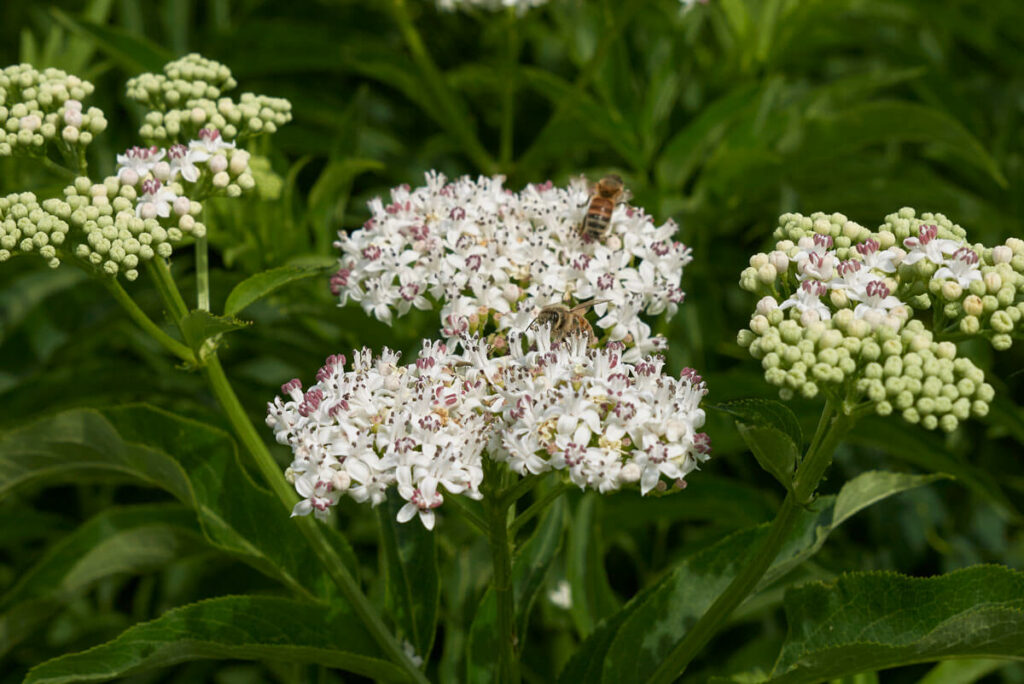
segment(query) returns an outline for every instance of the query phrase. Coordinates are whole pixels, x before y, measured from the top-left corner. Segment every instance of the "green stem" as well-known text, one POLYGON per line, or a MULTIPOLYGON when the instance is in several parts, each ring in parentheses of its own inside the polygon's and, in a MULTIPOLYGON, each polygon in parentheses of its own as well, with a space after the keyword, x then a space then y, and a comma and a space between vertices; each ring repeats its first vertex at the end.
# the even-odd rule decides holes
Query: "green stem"
POLYGON ((492 552, 493 572, 493 587, 497 604, 497 626, 498 644, 496 680, 499 684, 512 684, 519 680, 516 665, 516 634, 514 618, 514 601, 512 579, 512 566, 507 507, 501 504, 500 498, 490 506, 490 525, 489 540, 492 552))
POLYGON ((446 504, 452 504, 469 523, 480 532, 485 535, 489 535, 489 524, 484 518, 470 507, 460 496, 453 495, 445 499, 446 504))
POLYGON ((197 309, 204 311, 210 311, 209 263, 208 246, 208 240, 205 234, 201 237, 197 237, 195 241, 196 280, 197 292, 197 309))
POLYGON ((527 475, 519 479, 519 480, 513 487, 505 492, 502 497, 502 505, 508 507, 512 506, 521 498, 531 491, 538 485, 542 478, 535 475, 527 475))
POLYGON ((501 124, 499 158, 502 171, 508 174, 513 157, 514 138, 515 96, 517 85, 517 69, 520 46, 518 34, 518 20, 515 7, 509 6, 506 13, 505 32, 507 40, 506 47, 506 60, 504 65, 502 99, 502 117, 501 124))
POLYGON ((546 509, 549 504, 569 489, 571 485, 563 481, 558 484, 528 507, 525 511, 515 518, 509 527, 509 532, 513 539, 523 525, 528 522, 546 509))
POLYGON ((840 411, 829 400, 824 409, 817 433, 795 476, 792 490, 787 495, 763 540, 749 557, 734 579, 662 663, 650 679, 649 683, 668 684, 682 675, 688 665, 714 635, 729 616, 756 587, 775 559, 797 520, 800 509, 810 502, 824 472, 829 465, 839 440, 850 428, 855 419, 840 411))
POLYGON ((80 175, 75 171, 55 162, 44 155, 35 158, 47 169, 57 175, 73 181, 75 179, 80 175))
MULTIPOLYGON (((402 646, 386 626, 314 519, 307 517, 298 517, 296 524, 329 574, 370 634, 390 659, 404 669, 411 680, 423 684, 429 682, 405 653, 402 646)), ((255 462, 265 481, 287 510, 292 510, 297 497, 250 420, 224 372, 215 351, 204 358, 204 373, 215 396, 226 414, 236 434, 255 462)), ((188 309, 164 259, 155 259, 148 262, 161 295, 179 326, 188 309)))
POLYGON ((429 92, 434 103, 440 110, 444 120, 439 122, 447 128, 452 135, 461 141, 465 151, 483 173, 492 174, 496 172, 498 165, 484 147, 455 103, 456 95, 447 87, 442 74, 427 51, 424 42, 409 13, 405 0, 392 0, 393 14, 405 41, 423 78, 423 84, 429 92))
POLYGON ((188 364, 196 364, 196 359, 191 349, 186 345, 173 338, 162 330, 154 321, 147 316, 115 278, 101 276, 100 279, 108 290, 136 324, 166 350, 188 364))

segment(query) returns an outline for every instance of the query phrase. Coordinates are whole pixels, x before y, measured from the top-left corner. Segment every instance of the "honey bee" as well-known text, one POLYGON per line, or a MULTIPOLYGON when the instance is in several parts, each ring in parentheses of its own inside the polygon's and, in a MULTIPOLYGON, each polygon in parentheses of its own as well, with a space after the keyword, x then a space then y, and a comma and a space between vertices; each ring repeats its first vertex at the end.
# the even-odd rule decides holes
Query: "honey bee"
POLYGON ((615 206, 627 201, 631 195, 625 188, 621 177, 613 173, 604 177, 591 186, 591 193, 589 199, 589 205, 583 221, 579 228, 579 234, 586 239, 603 241, 607 237, 610 230, 611 218, 615 206))
POLYGON ((584 302, 570 308, 562 304, 554 304, 544 307, 527 328, 528 330, 537 324, 551 326, 551 344, 556 344, 571 335, 587 335, 588 346, 593 346, 597 341, 593 328, 584 316, 585 312, 596 305, 610 300, 603 299, 584 302))

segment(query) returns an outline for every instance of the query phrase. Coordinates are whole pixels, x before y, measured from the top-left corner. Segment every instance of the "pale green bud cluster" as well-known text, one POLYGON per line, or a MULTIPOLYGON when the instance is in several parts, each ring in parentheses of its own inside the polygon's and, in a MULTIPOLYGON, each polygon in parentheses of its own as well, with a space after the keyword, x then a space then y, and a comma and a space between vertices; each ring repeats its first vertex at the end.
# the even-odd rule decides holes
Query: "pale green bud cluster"
POLYGON ((89 178, 81 177, 65 189, 67 220, 72 226, 81 231, 82 242, 75 246, 73 255, 92 264, 111 277, 122 273, 129 281, 137 278, 139 264, 156 256, 167 258, 172 254, 172 243, 182 240, 186 234, 205 235, 205 226, 196 220, 202 209, 201 204, 181 196, 181 187, 176 184, 168 186, 179 195, 168 217, 142 218, 136 212, 137 191, 134 186, 123 184, 115 177, 107 177, 103 183, 93 183, 89 178))
POLYGON ((21 253, 37 253, 54 269, 60 264, 57 250, 64 242, 69 231, 68 223, 61 218, 67 216, 66 205, 58 200, 45 200, 41 205, 33 193, 27 192, 19 194, 13 194, 0 198, 0 262, 4 262, 14 255, 21 253))
POLYGON ((798 393, 805 398, 813 398, 823 390, 852 403, 870 403, 877 414, 884 416, 898 411, 905 420, 932 429, 951 431, 970 416, 985 416, 994 395, 993 388, 984 381, 984 373, 967 358, 957 356, 957 348, 950 342, 937 342, 921 321, 911 320, 899 331, 883 325, 873 329, 847 309, 839 312, 829 320, 802 323, 797 315, 788 318, 780 308, 754 315, 749 328, 739 332, 738 342, 763 364, 765 381, 779 388, 780 397, 787 400, 798 393))
POLYGON ((291 120, 291 105, 288 100, 249 93, 243 93, 238 103, 226 96, 217 100, 205 99, 195 99, 187 101, 185 107, 164 112, 158 111, 149 111, 139 132, 142 137, 157 144, 194 138, 199 129, 206 127, 217 128, 226 140, 242 139, 263 133, 275 133, 278 128, 291 120))
POLYGON ((225 140, 230 141, 265 133, 273 133, 292 118, 290 101, 284 99, 244 92, 237 101, 222 94, 237 85, 226 66, 193 54, 164 66, 164 74, 143 74, 130 80, 128 84, 129 97, 149 107, 139 134, 147 141, 154 144, 186 142, 197 137, 198 131, 204 128, 217 128, 225 140))
POLYGON ((93 84, 58 69, 50 68, 40 71, 27 64, 9 66, 0 72, 0 156, 10 156, 17 153, 36 155, 45 155, 47 145, 53 145, 63 158, 76 162, 84 156, 84 148, 108 126, 103 112, 94 106, 83 110, 82 100, 94 91, 93 84))
POLYGON ((950 239, 958 241, 966 241, 967 231, 940 213, 923 212, 918 218, 915 208, 905 207, 896 212, 887 216, 879 231, 891 233, 896 238, 896 244, 901 245, 905 239, 918 236, 921 226, 933 225, 938 228, 937 237, 941 239, 950 239))
POLYGON ((228 67, 213 60, 206 59, 195 52, 165 65, 162 74, 144 73, 127 81, 127 94, 129 98, 152 109, 164 111, 181 106, 188 100, 204 98, 214 100, 220 97, 223 92, 234 88, 237 84, 228 67))
POLYGON ((213 175, 210 181, 212 188, 217 192, 221 192, 232 198, 238 197, 245 192, 249 192, 255 188, 255 180, 249 165, 251 155, 244 149, 226 149, 220 151, 207 162, 209 169, 213 175))

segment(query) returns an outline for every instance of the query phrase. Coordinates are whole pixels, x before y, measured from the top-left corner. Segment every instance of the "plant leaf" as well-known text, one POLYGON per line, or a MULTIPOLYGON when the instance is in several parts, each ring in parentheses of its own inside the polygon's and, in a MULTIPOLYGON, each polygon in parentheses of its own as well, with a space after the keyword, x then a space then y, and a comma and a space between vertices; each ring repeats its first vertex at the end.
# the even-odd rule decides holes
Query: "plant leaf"
MULTIPOLYGON (((686 558, 660 581, 637 594, 624 608, 598 627, 582 645, 560 674, 559 682, 587 681, 644 681, 733 579, 752 548, 757 548, 770 526, 766 523, 739 531, 686 558)), ((821 497, 799 512, 797 522, 759 586, 767 586, 801 564, 817 552, 834 528, 834 507, 839 496, 844 498, 844 521, 857 511, 882 499, 881 482, 889 482, 892 486, 889 495, 904 491, 911 482, 898 478, 886 478, 875 473, 867 473, 868 478, 860 481, 856 478, 845 486, 838 496, 821 497), (855 502, 855 492, 872 491, 873 495, 858 506, 855 502), (867 487, 866 482, 879 483, 877 488, 867 487)), ((933 480, 929 476, 913 482, 920 486, 933 480)))
POLYGON ((100 681, 194 660, 213 659, 268 660, 300 664, 315 664, 342 669, 375 679, 400 680, 404 672, 384 659, 376 644, 344 602, 332 607, 280 598, 252 596, 229 596, 202 601, 171 610, 155 620, 132 627, 111 641, 83 652, 58 657, 33 668, 25 679, 26 684, 59 684, 84 681, 100 681))
POLYGON ((1024 573, 999 566, 976 566, 936 577, 914 578, 886 572, 849 573, 830 583, 813 583, 788 590, 785 602, 790 631, 770 681, 791 684, 820 681, 855 673, 950 658, 971 657, 1000 657, 1024 660, 1024 573))
POLYGON ((714 407, 736 417, 738 431, 762 467, 780 482, 787 490, 791 489, 794 472, 800 458, 800 449, 802 442, 802 433, 797 418, 790 409, 779 401, 753 398, 730 401, 714 407))
POLYGON ((57 22, 75 34, 92 41, 96 47, 110 57, 129 73, 148 72, 161 72, 163 65, 173 59, 173 54, 147 39, 120 29, 101 25, 88 20, 78 19, 56 8, 50 8, 50 14, 57 22))
MULTIPOLYGON (((288 512, 275 496, 255 484, 238 462, 234 441, 224 432, 202 423, 180 417, 149 406, 139 405, 99 410, 72 410, 9 432, 0 437, 0 497, 19 486, 39 481, 51 486, 80 480, 83 474, 125 475, 144 485, 162 488, 195 511, 205 534, 213 545, 234 555, 303 596, 314 600, 333 596, 336 589, 288 517, 288 512)), ((325 526, 325 533, 351 570, 356 567, 355 554, 337 531, 325 526)))
POLYGON ((43 557, 21 575, 18 581, 0 600, 0 656, 34 633, 36 628, 44 624, 69 600, 101 579, 119 574, 143 572, 161 567, 177 559, 209 549, 196 522, 194 513, 177 503, 117 507, 100 513, 48 548, 43 557))
POLYGON ((798 450, 802 445, 803 437, 799 422, 792 410, 780 401, 756 398, 746 398, 716 404, 712 408, 725 412, 733 416, 739 421, 751 426, 774 428, 788 437, 798 450))
POLYGON ((405 502, 399 497, 389 497, 386 506, 377 507, 383 559, 383 567, 387 606, 395 622, 400 625, 409 642, 413 644, 416 654, 426 656, 432 648, 438 618, 440 597, 440 585, 435 532, 425 529, 417 517, 406 523, 398 523, 395 516, 405 502))
POLYGON ((272 269, 250 276, 234 287, 228 296, 225 305, 225 315, 233 316, 260 299, 270 294, 279 288, 289 283, 321 274, 326 273, 328 268, 313 266, 286 265, 272 269))
POLYGON ((185 340, 201 359, 210 351, 204 348, 204 344, 207 340, 215 338, 228 332, 244 328, 252 323, 230 316, 219 316, 203 310, 192 310, 181 321, 181 331, 185 340))

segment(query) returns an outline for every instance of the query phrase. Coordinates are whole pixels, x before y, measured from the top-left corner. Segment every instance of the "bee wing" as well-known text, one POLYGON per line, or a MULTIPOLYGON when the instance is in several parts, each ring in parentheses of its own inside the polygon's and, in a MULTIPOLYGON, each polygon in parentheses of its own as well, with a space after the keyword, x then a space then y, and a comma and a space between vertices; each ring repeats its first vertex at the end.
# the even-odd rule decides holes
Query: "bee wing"
POLYGON ((580 313, 586 311, 594 306, 598 304, 610 302, 612 300, 606 299, 596 299, 581 303, 580 303, 571 309, 571 313, 580 313))

